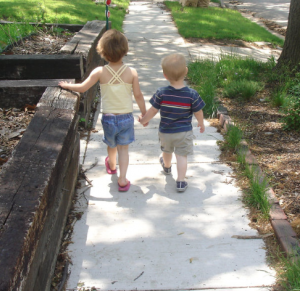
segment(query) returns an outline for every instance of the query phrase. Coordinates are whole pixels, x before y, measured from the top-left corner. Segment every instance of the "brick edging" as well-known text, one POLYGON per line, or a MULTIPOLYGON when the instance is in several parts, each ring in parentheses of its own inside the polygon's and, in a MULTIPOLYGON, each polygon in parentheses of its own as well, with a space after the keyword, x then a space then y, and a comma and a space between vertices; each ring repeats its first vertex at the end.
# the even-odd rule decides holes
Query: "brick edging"
MULTIPOLYGON (((286 215, 281 207, 273 189, 270 186, 267 192, 271 206, 270 213, 270 221, 276 236, 285 253, 289 257, 294 257, 297 250, 297 255, 300 255, 299 247, 300 250, 300 244, 296 234, 288 220, 286 215)), ((218 109, 217 116, 220 124, 226 132, 230 126, 234 125, 234 123, 231 119, 226 108, 222 106, 218 109)), ((243 139, 241 143, 246 152, 246 159, 247 163, 257 165, 261 175, 261 177, 265 177, 265 175, 259 166, 257 161, 254 155, 252 154, 246 141, 243 139)))

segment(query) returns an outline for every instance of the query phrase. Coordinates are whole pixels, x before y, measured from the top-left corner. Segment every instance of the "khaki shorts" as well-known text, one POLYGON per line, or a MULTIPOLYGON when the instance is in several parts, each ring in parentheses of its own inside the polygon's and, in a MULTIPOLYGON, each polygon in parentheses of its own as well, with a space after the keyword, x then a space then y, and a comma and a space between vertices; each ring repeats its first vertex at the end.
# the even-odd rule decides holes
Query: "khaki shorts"
POLYGON ((178 155, 183 156, 192 155, 193 153, 193 132, 191 131, 186 131, 188 132, 170 133, 162 133, 160 132, 158 133, 162 151, 168 153, 173 153, 173 152, 178 155))

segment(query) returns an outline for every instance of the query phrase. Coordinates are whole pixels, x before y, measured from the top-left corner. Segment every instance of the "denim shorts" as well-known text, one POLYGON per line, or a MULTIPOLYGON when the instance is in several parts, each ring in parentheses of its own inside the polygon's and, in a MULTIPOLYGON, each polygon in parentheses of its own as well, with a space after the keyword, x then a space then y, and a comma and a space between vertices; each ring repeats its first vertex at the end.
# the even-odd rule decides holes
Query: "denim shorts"
POLYGON ((103 115, 101 121, 104 133, 103 140, 109 147, 113 148, 119 145, 127 145, 131 143, 135 140, 134 131, 134 119, 132 113, 116 115, 103 115))

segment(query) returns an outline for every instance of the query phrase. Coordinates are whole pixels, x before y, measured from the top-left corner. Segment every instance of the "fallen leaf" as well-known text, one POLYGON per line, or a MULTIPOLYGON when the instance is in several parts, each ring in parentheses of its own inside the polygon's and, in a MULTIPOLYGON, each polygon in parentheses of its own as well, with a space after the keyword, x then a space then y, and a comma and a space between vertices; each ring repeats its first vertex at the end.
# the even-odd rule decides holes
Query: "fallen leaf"
POLYGON ((26 104, 25 107, 25 111, 34 111, 36 109, 36 105, 34 105, 26 104))
POLYGON ((0 165, 1 165, 7 162, 8 160, 8 158, 3 159, 3 158, 0 157, 0 165))

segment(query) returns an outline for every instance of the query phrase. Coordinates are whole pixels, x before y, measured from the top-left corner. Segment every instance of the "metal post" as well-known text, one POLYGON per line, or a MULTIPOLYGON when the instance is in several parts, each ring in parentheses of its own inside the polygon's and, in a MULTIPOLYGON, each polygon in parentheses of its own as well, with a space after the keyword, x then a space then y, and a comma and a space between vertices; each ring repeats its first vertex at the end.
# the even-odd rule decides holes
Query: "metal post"
POLYGON ((106 12, 105 10, 106 18, 106 30, 110 29, 109 28, 109 25, 108 20, 110 16, 110 10, 109 12, 108 7, 111 3, 111 0, 106 0, 106 12))

